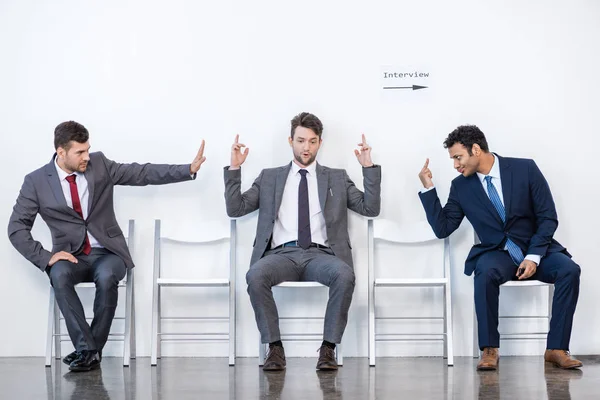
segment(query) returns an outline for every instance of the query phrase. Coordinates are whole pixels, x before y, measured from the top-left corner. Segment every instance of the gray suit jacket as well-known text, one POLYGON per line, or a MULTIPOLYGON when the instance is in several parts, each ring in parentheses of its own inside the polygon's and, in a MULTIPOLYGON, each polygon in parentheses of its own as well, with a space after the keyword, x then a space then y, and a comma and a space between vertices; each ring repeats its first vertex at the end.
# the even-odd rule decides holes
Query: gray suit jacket
MULTIPOLYGON (((365 216, 374 217, 380 213, 380 195, 381 167, 363 168, 363 175, 365 192, 359 191, 348 176, 345 170, 329 168, 317 164, 316 169, 320 204, 325 218, 328 243, 335 255, 352 267, 353 265, 350 240, 348 235, 347 208, 365 216)), ((231 217, 239 217, 259 209, 259 213, 256 236, 250 266, 258 261, 269 247, 274 225, 282 199, 285 185, 292 164, 276 168, 264 169, 254 182, 251 188, 241 194, 241 169, 230 171, 228 166, 224 168, 225 191, 227 214, 231 217)))
POLYGON ((165 184, 195 179, 190 176, 190 165, 120 164, 108 159, 100 152, 90 153, 90 160, 84 174, 87 180, 89 193, 88 216, 85 222, 72 208, 68 207, 57 173, 53 157, 50 163, 28 174, 25 178, 8 224, 8 236, 14 247, 27 259, 44 272, 53 253, 61 251, 73 253, 81 249, 86 233, 86 228, 98 240, 100 244, 123 259, 128 268, 134 267, 124 236, 116 220, 113 203, 113 185, 141 186, 165 184), (30 232, 38 213, 51 230, 53 247, 51 252, 44 249, 40 242, 34 240, 30 232))

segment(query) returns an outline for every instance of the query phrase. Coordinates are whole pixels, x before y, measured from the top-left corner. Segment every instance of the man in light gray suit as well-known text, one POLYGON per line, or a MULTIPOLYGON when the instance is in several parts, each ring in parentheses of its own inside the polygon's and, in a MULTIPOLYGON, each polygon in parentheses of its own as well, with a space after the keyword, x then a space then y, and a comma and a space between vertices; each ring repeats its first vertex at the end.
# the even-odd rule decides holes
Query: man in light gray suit
POLYGON ((246 276, 248 290, 263 344, 269 342, 269 352, 262 369, 268 371, 284 370, 286 363, 278 323, 278 315, 271 288, 284 281, 317 281, 329 287, 329 299, 325 316, 323 342, 320 348, 317 370, 334 370, 338 368, 335 358, 335 345, 340 343, 346 324, 355 283, 351 250, 347 224, 347 208, 365 216, 376 217, 380 211, 380 193, 381 167, 371 162, 371 149, 362 136, 361 150, 355 150, 356 157, 363 167, 364 193, 357 188, 344 170, 325 167, 315 161, 320 146, 323 127, 321 121, 311 113, 301 113, 292 119, 289 143, 293 151, 293 161, 285 166, 263 170, 250 189, 241 194, 241 166, 247 157, 249 149, 241 150, 246 145, 239 143, 237 135, 231 151, 231 163, 224 171, 226 208, 229 217, 239 217, 259 209, 257 230, 250 268, 246 276))
POLYGON ((49 163, 26 176, 9 221, 8 236, 14 247, 29 261, 48 274, 75 350, 62 360, 74 371, 88 371, 99 367, 102 349, 107 340, 117 304, 118 284, 125 275, 126 269, 134 267, 124 236, 116 220, 113 203, 113 186, 118 185, 138 186, 166 184, 195 179, 195 175, 204 161, 204 140, 193 163, 184 165, 122 164, 107 159, 102 152, 89 153, 89 134, 85 126, 73 121, 67 121, 56 126, 54 141, 56 152, 49 163), (94 305, 94 317, 90 326, 87 322, 82 305, 74 289, 75 284, 86 281, 95 282, 96 290, 94 305), (53 245, 52 251, 45 250, 41 243, 33 239, 31 230, 38 213, 50 228, 53 245))

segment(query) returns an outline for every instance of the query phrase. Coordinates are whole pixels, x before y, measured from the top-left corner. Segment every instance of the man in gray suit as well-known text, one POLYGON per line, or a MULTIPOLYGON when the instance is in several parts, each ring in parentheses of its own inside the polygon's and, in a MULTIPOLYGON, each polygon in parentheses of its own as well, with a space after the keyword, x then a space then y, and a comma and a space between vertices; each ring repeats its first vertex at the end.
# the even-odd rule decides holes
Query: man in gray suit
POLYGON ((367 145, 364 135, 355 154, 363 169, 365 192, 358 190, 344 169, 325 168, 315 161, 321 143, 322 123, 317 117, 309 113, 301 113, 292 119, 289 143, 293 151, 293 161, 285 166, 263 170, 250 189, 241 194, 241 166, 247 157, 249 149, 241 150, 246 145, 239 143, 237 135, 231 151, 231 165, 224 170, 226 209, 229 217, 239 217, 259 209, 257 230, 250 268, 246 276, 248 290, 263 344, 269 342, 269 352, 262 369, 268 371, 284 370, 286 363, 278 323, 278 314, 271 287, 285 281, 317 281, 329 287, 329 299, 325 316, 323 342, 320 348, 317 370, 334 370, 338 368, 335 358, 335 345, 340 343, 346 324, 355 283, 351 250, 347 224, 347 208, 365 216, 376 217, 380 211, 380 192, 381 168, 371 162, 371 148, 367 145))
POLYGON ((113 203, 113 186, 118 185, 144 186, 164 184, 192 180, 204 161, 204 141, 192 163, 185 165, 121 164, 106 158, 102 152, 89 153, 89 133, 83 125, 70 120, 56 126, 54 141, 56 152, 49 163, 26 176, 9 221, 8 236, 14 247, 29 261, 48 274, 75 350, 62 360, 74 371, 88 371, 99 367, 102 349, 107 340, 117 304, 118 282, 124 278, 127 268, 134 267, 124 236, 116 220, 113 203), (74 288, 77 283, 91 281, 97 285, 91 326, 87 323, 83 308, 74 288), (33 239, 30 232, 38 213, 50 228, 53 245, 52 251, 45 250, 41 243, 33 239))

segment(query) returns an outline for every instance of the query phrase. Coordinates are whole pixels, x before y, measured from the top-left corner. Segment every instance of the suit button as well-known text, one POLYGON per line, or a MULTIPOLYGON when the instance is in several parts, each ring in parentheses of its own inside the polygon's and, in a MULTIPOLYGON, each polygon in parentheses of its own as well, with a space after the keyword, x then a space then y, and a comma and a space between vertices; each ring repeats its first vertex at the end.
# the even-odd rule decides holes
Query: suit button
POLYGON ((508 231, 505 231, 504 234, 507 235, 508 235, 508 231))
POLYGON ((266 239, 265 242, 268 243, 268 239, 266 239))
POLYGON ((272 220, 272 223, 275 223, 275 220, 272 220))

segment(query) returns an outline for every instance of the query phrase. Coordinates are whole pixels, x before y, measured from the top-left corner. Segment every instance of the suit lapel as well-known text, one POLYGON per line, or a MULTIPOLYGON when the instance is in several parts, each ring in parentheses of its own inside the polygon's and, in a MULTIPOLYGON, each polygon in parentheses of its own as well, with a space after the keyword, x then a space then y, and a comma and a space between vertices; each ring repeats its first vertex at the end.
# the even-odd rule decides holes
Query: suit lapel
POLYGON ((498 223, 503 224, 503 223, 498 213, 489 198, 486 194, 484 190, 481 182, 477 174, 473 174, 467 178, 467 181, 471 190, 473 194, 482 204, 492 215, 496 219, 498 223))
POLYGON ((316 168, 317 181, 318 185, 318 190, 319 200, 322 213, 325 209, 325 204, 327 197, 327 192, 329 181, 329 177, 326 168, 322 167, 321 165, 317 163, 316 168))
POLYGON ((93 177, 93 167, 91 162, 89 162, 85 171, 84 175, 87 181, 88 189, 88 208, 87 212, 88 218, 91 213, 94 203, 94 195, 95 183, 93 177))
POLYGON ((510 213, 511 200, 512 188, 512 171, 510 167, 510 163, 505 159, 497 155, 496 155, 499 161, 502 188, 503 196, 505 211, 506 221, 508 221, 510 213))
POLYGON ((275 215, 277 215, 281 204, 286 182, 291 166, 291 162, 286 166, 279 168, 276 178, 275 191, 275 215))
POLYGON ((50 188, 58 204, 66 209, 68 213, 78 218, 80 218, 79 214, 67 205, 64 193, 56 170, 55 161, 54 162, 56 154, 52 159, 50 163, 46 165, 45 170, 50 188))

